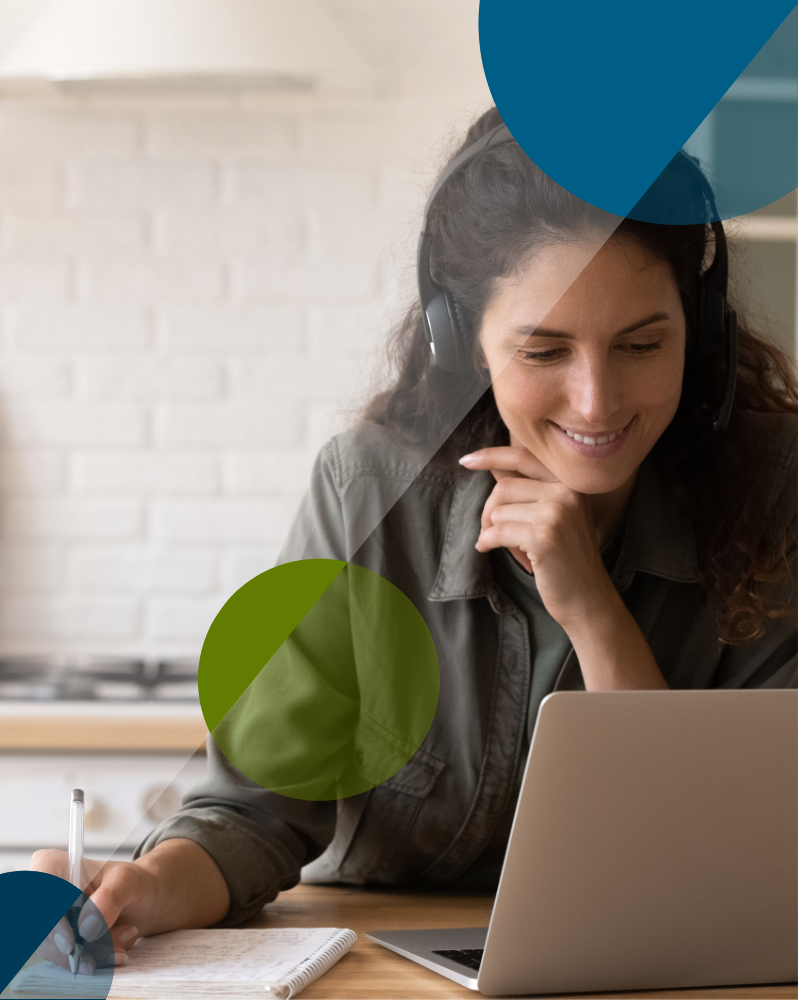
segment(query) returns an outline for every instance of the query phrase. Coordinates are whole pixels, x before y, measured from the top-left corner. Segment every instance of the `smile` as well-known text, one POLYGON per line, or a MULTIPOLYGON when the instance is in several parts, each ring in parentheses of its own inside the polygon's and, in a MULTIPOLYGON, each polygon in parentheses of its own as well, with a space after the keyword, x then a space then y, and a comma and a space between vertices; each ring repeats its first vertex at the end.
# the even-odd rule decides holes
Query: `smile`
POLYGON ((597 449, 599 454, 615 450, 606 447, 625 437, 626 433, 632 422, 631 420, 626 426, 616 430, 609 430, 591 434, 585 434, 570 430, 557 424, 553 425, 569 439, 580 446, 579 451, 583 453, 590 449, 597 449))

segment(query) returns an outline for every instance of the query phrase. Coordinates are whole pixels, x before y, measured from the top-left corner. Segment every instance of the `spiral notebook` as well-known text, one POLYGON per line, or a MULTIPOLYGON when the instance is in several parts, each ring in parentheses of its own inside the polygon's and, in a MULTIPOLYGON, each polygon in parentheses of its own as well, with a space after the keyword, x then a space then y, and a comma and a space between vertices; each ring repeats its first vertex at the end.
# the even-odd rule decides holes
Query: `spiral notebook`
POLYGON ((13 998, 51 996, 85 998, 97 996, 135 1000, 185 1000, 196 997, 231 998, 259 997, 263 1000, 288 1000, 329 969, 356 943, 355 931, 338 928, 270 928, 257 929, 180 930, 140 940, 130 953, 130 964, 115 970, 110 985, 108 973, 75 977, 48 962, 24 969, 9 986, 13 998))

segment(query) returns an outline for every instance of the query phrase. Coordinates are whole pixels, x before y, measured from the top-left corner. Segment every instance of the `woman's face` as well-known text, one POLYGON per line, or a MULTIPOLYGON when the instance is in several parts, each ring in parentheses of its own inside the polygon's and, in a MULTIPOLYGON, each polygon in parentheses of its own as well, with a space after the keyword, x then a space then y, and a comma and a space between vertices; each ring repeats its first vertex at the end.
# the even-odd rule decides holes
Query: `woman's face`
POLYGON ((501 279, 484 315, 480 337, 499 411, 514 444, 526 447, 561 481, 575 491, 588 494, 610 493, 633 481, 636 470, 674 416, 680 398, 685 349, 685 319, 677 286, 668 264, 656 260, 628 240, 610 238, 596 253, 596 242, 553 247, 535 255, 515 278, 501 279))

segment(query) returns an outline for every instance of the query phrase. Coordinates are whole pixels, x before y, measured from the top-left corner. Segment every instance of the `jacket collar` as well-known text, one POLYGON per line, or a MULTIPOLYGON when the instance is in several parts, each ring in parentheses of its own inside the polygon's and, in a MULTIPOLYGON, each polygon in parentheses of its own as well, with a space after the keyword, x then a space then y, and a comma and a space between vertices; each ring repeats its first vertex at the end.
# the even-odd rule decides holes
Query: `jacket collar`
MULTIPOLYGON (((678 514, 675 492, 649 457, 641 465, 630 503, 622 546, 612 574, 613 581, 620 593, 628 588, 637 572, 651 574, 673 582, 696 583, 699 579, 695 540, 689 521, 678 514)), ((479 533, 481 512, 494 484, 492 474, 481 471, 466 474, 456 482, 437 575, 428 599, 435 601, 488 597, 498 612, 515 608, 497 588, 493 580, 488 555, 477 552, 474 547, 479 533)))
POLYGON ((678 583, 699 583, 698 562, 694 533, 688 519, 680 514, 675 490, 652 459, 648 458, 641 465, 630 503, 623 543, 612 575, 613 581, 620 592, 626 590, 637 572, 645 573, 678 583))
POLYGON ((486 471, 476 471, 462 476, 456 480, 437 576, 428 599, 436 601, 492 596, 495 589, 487 555, 476 552, 475 545, 479 534, 482 509, 495 484, 492 474, 486 471))

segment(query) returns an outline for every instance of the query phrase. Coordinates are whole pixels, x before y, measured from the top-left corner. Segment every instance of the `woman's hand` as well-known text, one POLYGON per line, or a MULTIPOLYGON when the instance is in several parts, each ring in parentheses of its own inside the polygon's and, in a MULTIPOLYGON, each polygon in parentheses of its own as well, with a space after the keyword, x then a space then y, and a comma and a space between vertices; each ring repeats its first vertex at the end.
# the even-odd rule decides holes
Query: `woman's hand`
POLYGON ((562 626, 573 643, 588 690, 668 688, 645 639, 606 571, 588 498, 563 484, 525 447, 511 446, 483 449, 460 459, 466 468, 490 470, 497 482, 483 510, 477 549, 482 552, 506 546, 526 570, 533 572, 540 597, 552 617, 562 626))
MULTIPOLYGON (((102 862, 83 859, 84 873, 91 878, 84 892, 90 897, 82 907, 77 928, 87 944, 79 971, 87 975, 104 966, 125 964, 128 960, 127 952, 139 937, 175 929, 208 926, 224 918, 230 906, 229 891, 220 870, 207 852, 194 841, 174 837, 160 843, 150 852, 133 862, 102 862), (106 928, 110 929, 112 942, 109 946, 106 928)), ((61 967, 69 968, 68 957, 74 945, 74 936, 68 920, 64 916, 39 948, 43 956, 61 967)), ((32 856, 31 869, 67 878, 67 853, 57 850, 39 850, 32 856)))
MULTIPOLYGON (((86 946, 78 972, 92 975, 96 968, 126 964, 128 960, 127 951, 140 935, 139 924, 147 926, 147 911, 152 909, 156 894, 151 875, 139 865, 122 862, 102 862, 83 859, 84 872, 91 880, 84 891, 91 897, 82 907, 78 921, 78 931, 85 940, 86 946), (111 933, 111 944, 106 933, 109 928, 111 933)), ((62 917, 39 948, 43 957, 64 968, 69 968, 69 955, 74 949, 74 934, 67 917, 62 917)), ((46 872, 67 879, 68 855, 61 850, 40 850, 33 853, 31 870, 46 872)))
POLYGON ((559 482, 526 447, 513 446, 483 449, 461 460, 469 469, 490 469, 497 482, 483 510, 477 549, 482 552, 501 547, 508 548, 526 570, 534 573, 539 594, 548 611, 567 632, 587 617, 594 617, 613 612, 618 594, 604 566, 588 499, 559 482))

